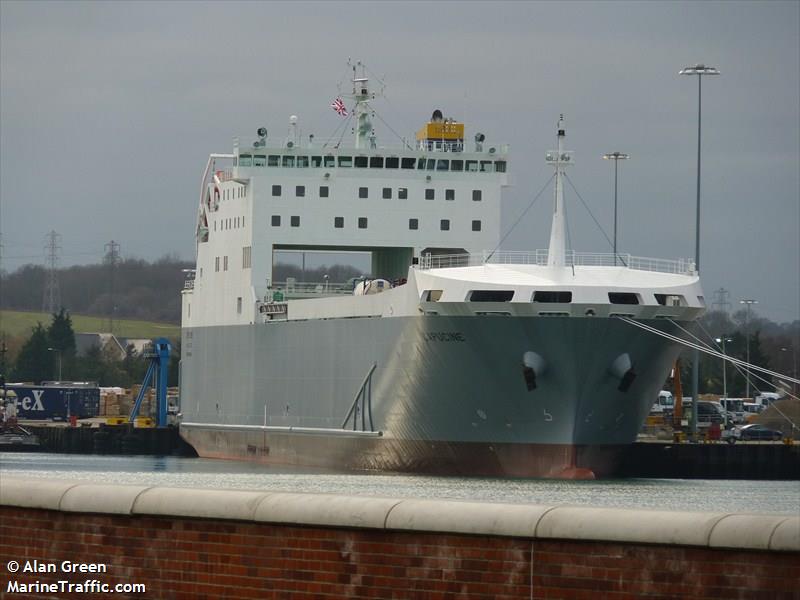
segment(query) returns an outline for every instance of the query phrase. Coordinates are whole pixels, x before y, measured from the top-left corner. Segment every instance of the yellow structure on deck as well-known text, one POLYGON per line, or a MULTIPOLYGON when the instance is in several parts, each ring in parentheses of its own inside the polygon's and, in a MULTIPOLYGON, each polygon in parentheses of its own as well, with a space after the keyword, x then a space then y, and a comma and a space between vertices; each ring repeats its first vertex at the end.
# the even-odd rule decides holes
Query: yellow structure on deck
POLYGON ((464 124, 448 118, 443 118, 442 112, 437 109, 434 111, 430 121, 426 124, 416 133, 416 137, 418 148, 424 150, 429 151, 462 152, 464 148, 464 124))

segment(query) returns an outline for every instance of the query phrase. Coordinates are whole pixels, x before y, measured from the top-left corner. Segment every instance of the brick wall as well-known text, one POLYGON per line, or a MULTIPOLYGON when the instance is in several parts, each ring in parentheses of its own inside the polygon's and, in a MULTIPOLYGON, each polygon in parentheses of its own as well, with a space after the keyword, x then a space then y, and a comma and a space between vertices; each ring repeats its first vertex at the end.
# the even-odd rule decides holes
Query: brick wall
MULTIPOLYGON (((108 583, 145 583, 146 595, 114 594, 114 597, 291 599, 308 598, 465 598, 506 599, 540 598, 591 599, 631 599, 646 596, 666 598, 737 598, 775 600, 800 598, 800 554, 583 541, 543 540, 477 535, 381 531, 177 518, 81 514, 48 510, 6 507, 0 522, 0 570, 10 561, 38 560, 42 563, 80 562, 108 564, 107 574, 16 574, 19 583, 98 580, 108 583)), ((53 594, 7 594, 9 573, 3 572, 1 598, 53 598, 53 594)))
POLYGON ((27 584, 88 583, 146 585, 146 593, 85 594, 80 597, 180 599, 211 598, 292 599, 311 598, 494 599, 553 598, 576 599, 691 598, 800 599, 800 517, 768 515, 627 510, 585 507, 521 505, 254 491, 202 490, 92 484, 15 478, 3 475, 0 481, 0 599, 79 597, 66 594, 21 587, 27 584), (106 573, 66 573, 61 562, 106 565, 106 573), (56 572, 9 572, 10 562, 53 565, 56 572))

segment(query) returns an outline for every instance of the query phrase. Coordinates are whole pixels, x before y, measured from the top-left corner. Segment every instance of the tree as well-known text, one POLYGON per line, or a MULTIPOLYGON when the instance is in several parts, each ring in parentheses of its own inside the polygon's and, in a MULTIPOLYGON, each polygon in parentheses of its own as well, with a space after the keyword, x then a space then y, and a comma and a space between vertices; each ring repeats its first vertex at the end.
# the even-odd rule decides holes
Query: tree
POLYGON ((76 342, 70 314, 62 307, 58 313, 52 315, 52 321, 47 331, 50 345, 64 354, 74 354, 76 350, 76 342))
POLYGON ((31 336, 20 349, 13 375, 14 379, 18 381, 29 381, 38 382, 49 379, 54 379, 53 371, 54 365, 53 353, 48 350, 49 344, 47 332, 40 322, 32 331, 31 336))
POLYGON ((74 370, 75 364, 76 344, 74 331, 72 325, 71 317, 67 311, 62 307, 59 312, 53 314, 51 323, 47 331, 50 347, 54 349, 58 352, 58 358, 61 362, 61 368, 62 378, 69 380, 74 370))
POLYGON ((133 344, 129 344, 126 348, 126 354, 121 364, 122 370, 126 373, 129 383, 126 387, 132 383, 142 382, 148 366, 147 362, 137 351, 133 344))

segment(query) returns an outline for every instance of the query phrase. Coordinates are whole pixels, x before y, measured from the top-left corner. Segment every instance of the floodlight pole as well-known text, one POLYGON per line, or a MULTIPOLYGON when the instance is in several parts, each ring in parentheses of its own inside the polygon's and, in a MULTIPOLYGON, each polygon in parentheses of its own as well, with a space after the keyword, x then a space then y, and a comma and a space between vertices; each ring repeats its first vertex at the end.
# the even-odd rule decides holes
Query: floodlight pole
POLYGON ((746 360, 747 364, 746 369, 746 397, 750 399, 750 368, 749 370, 750 362, 750 314, 751 306, 758 303, 758 301, 753 299, 742 299, 739 304, 744 304, 746 308, 745 319, 746 350, 746 360))
POLYGON ((603 154, 603 158, 606 160, 614 160, 615 169, 614 170, 614 219, 613 242, 614 265, 616 266, 617 262, 617 228, 618 220, 617 216, 618 212, 618 203, 617 199, 618 185, 618 161, 630 158, 628 154, 617 152, 603 154))
MULTIPOLYGON (((702 84, 702 75, 720 75, 716 68, 698 64, 693 67, 687 67, 679 71, 679 75, 696 75, 698 79, 698 129, 696 194, 695 269, 699 273, 700 268, 700 197, 701 163, 702 84)), ((697 432, 697 412, 699 389, 699 372, 700 352, 695 349, 693 353, 692 386, 693 409, 690 424, 690 434, 693 439, 697 432)))

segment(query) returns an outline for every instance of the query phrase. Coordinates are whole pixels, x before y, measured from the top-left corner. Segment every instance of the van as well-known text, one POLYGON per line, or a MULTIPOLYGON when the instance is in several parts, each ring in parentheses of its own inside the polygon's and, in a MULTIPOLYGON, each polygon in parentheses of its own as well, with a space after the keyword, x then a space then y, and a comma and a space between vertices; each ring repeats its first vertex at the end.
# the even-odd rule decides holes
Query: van
POLYGON ((650 414, 672 414, 674 411, 674 398, 671 392, 664 390, 659 392, 656 401, 651 408, 650 414))
MULTIPOLYGON (((712 423, 721 424, 724 422, 724 418, 721 406, 717 403, 706 401, 699 401, 697 404, 697 424, 698 428, 708 428, 712 423)), ((684 399, 683 408, 687 422, 691 422, 691 413, 694 409, 694 403, 689 399, 684 399)))
POLYGON ((770 392, 763 392, 755 396, 754 403, 761 405, 763 407, 762 410, 768 407, 771 403, 780 399, 780 395, 778 393, 770 392))
POLYGON ((745 420, 744 399, 740 398, 720 398, 719 402, 723 408, 723 409, 727 411, 731 420, 736 424, 743 423, 745 420))

